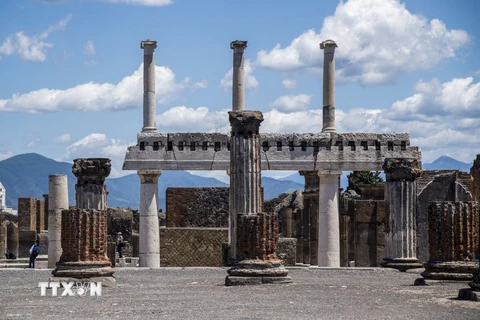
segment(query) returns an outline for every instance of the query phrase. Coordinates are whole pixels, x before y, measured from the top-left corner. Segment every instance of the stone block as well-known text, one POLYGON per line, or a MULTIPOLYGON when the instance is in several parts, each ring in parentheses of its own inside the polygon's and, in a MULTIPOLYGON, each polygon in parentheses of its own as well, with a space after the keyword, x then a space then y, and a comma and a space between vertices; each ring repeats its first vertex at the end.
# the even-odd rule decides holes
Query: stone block
POLYGON ((36 200, 36 230, 38 234, 44 230, 48 230, 45 227, 45 208, 44 201, 37 199, 36 200))
POLYGON ((295 266, 296 261, 296 257, 297 239, 295 238, 279 238, 278 242, 277 257, 281 260, 283 260, 284 265, 287 266, 295 266))
POLYGON ((40 255, 48 255, 48 231, 46 232, 44 231, 40 233, 37 233, 40 247, 40 255))
POLYGON ((23 258, 29 257, 29 251, 30 249, 37 239, 37 234, 36 230, 19 230, 18 233, 19 254, 18 257, 23 258))
POLYGON ((473 301, 480 302, 480 291, 475 291, 469 288, 464 288, 459 290, 458 299, 463 300, 468 300, 473 301))
POLYGON ((15 256, 19 257, 19 234, 18 225, 12 222, 10 222, 7 226, 7 251, 12 252, 15 256))
POLYGON ((35 198, 18 198, 18 226, 20 230, 37 230, 37 224, 36 220, 37 214, 36 206, 37 202, 35 198))
POLYGON ((166 191, 166 227, 208 227, 223 228, 228 227, 229 203, 229 187, 203 187, 201 188, 168 188, 166 191))
POLYGON ((112 265, 112 267, 115 267, 116 263, 116 243, 114 242, 107 242, 107 256, 110 261, 112 265))

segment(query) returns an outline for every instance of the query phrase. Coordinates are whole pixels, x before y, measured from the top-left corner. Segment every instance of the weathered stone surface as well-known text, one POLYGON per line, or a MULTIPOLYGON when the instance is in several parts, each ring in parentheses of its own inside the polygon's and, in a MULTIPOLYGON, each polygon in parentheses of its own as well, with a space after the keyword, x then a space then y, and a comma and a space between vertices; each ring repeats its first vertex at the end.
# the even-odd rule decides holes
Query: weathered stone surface
POLYGON ((144 50, 143 73, 143 125, 142 132, 156 132, 157 129, 156 124, 156 114, 155 85, 155 62, 154 51, 157 46, 157 41, 153 41, 149 39, 145 41, 141 41, 140 47, 144 50))
MULTIPOLYGON (((111 169, 111 163, 110 159, 106 158, 79 158, 73 160, 74 162, 72 169, 72 173, 77 177, 77 185, 83 185, 87 184, 98 185, 103 185, 106 177, 108 177, 110 173, 111 169)), ((77 197, 77 205, 79 204, 77 197)))
POLYGON ((17 257, 24 258, 29 257, 30 253, 29 252, 30 249, 37 239, 37 234, 36 230, 19 230, 18 233, 18 243, 19 251, 17 257))
POLYGON ((40 200, 41 199, 36 199, 36 229, 37 233, 41 233, 44 230, 46 230, 45 225, 45 210, 44 201, 40 200))
POLYGON ((323 127, 322 132, 335 132, 335 66, 334 53, 337 46, 333 40, 327 40, 320 43, 320 49, 324 50, 323 78, 323 127))
POLYGON ((278 243, 278 247, 276 252, 279 259, 282 260, 284 265, 287 266, 295 266, 296 260, 296 255, 297 239, 295 238, 279 238, 278 243))
POLYGON ((197 267, 201 266, 208 267, 216 267, 223 266, 222 255, 222 244, 228 241, 228 228, 160 228, 160 249, 161 263, 162 267, 197 267))
POLYGON ((278 245, 278 224, 277 215, 273 213, 259 213, 252 215, 237 215, 237 224, 236 258, 238 261, 258 259, 262 261, 266 261, 270 260, 275 261, 277 258, 275 253, 278 245))
POLYGON ((230 49, 234 50, 233 61, 232 86, 232 110, 236 111, 240 111, 245 109, 244 100, 245 93, 244 76, 244 51, 247 46, 247 41, 237 40, 230 43, 230 49))
POLYGON ((35 198, 18 198, 18 226, 20 230, 37 230, 37 223, 36 218, 37 216, 36 211, 36 207, 37 203, 35 198))
POLYGON ((0 218, 0 259, 4 259, 6 251, 7 251, 7 226, 8 222, 3 221, 2 222, 0 218))
POLYGON ((480 291, 475 291, 471 289, 467 288, 465 288, 459 290, 458 298, 461 300, 469 300, 473 301, 480 302, 480 291))
POLYGON ((48 232, 42 231, 44 232, 37 233, 38 241, 39 239, 40 253, 38 254, 43 255, 48 255, 48 232))
POLYGON ((11 221, 7 224, 7 251, 12 252, 15 256, 19 257, 19 234, 18 225, 11 221))
POLYGON ((202 187, 200 188, 167 188, 166 193, 166 227, 208 227, 223 228, 228 227, 229 197, 229 187, 202 187))
POLYGON ((383 169, 386 175, 387 181, 397 181, 402 180, 413 181, 421 175, 421 162, 418 161, 418 159, 392 158, 386 158, 384 164, 383 169))
POLYGON ((116 242, 118 232, 121 232, 124 240, 128 245, 123 248, 123 255, 126 257, 131 257, 133 248, 132 244, 133 222, 133 211, 129 209, 117 208, 113 208, 109 207, 107 210, 107 242, 116 242))
POLYGON ((116 246, 116 242, 107 242, 107 256, 111 264, 112 268, 115 268, 116 264, 116 252, 117 248, 116 246))
POLYGON ((48 235, 49 239, 48 254, 48 268, 55 268, 56 264, 59 260, 62 252, 61 241, 61 226, 62 210, 69 208, 67 175, 50 175, 49 180, 48 214, 48 235))

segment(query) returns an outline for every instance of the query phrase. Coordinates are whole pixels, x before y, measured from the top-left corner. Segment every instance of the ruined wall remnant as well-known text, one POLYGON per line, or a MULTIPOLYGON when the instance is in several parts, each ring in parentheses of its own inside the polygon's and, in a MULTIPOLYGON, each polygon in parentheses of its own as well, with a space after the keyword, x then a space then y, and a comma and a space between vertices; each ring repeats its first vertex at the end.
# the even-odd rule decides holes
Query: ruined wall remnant
POLYGON ((37 230, 37 210, 36 208, 37 202, 35 198, 18 198, 18 225, 20 230, 37 230))

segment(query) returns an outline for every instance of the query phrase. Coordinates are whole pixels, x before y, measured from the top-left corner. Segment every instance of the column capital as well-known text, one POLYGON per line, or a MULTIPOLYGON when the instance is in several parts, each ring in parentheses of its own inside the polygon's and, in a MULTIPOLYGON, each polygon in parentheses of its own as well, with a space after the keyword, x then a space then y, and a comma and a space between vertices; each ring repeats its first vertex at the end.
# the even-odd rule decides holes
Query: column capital
POLYGON ((418 160, 411 158, 386 158, 384 162, 383 169, 386 175, 386 181, 398 181, 402 180, 413 181, 417 178, 421 176, 421 168, 418 160))
POLYGON ((320 170, 318 171, 317 171, 319 176, 338 175, 339 176, 344 172, 340 170, 320 170))
POLYGON ((244 51, 247 47, 247 41, 239 40, 235 40, 230 43, 230 47, 232 50, 239 51, 244 51))
POLYGON ((138 170, 137 173, 140 178, 141 185, 142 184, 153 184, 158 183, 158 179, 162 173, 162 170, 138 170))
POLYGON ((72 172, 77 178, 77 185, 94 184, 103 185, 105 178, 109 176, 111 169, 111 160, 107 158, 79 158, 73 160, 72 172))
POLYGON ((148 39, 144 41, 141 41, 140 46, 141 49, 145 49, 149 48, 153 49, 157 48, 157 41, 152 40, 148 39))
POLYGON ((229 111, 229 119, 232 129, 232 136, 242 135, 246 136, 248 135, 259 134, 260 123, 264 120, 262 112, 258 111, 247 111, 241 110, 243 111, 229 111))
POLYGON ((320 48, 321 50, 325 50, 323 54, 334 53, 336 47, 338 47, 334 40, 329 39, 320 43, 320 48))

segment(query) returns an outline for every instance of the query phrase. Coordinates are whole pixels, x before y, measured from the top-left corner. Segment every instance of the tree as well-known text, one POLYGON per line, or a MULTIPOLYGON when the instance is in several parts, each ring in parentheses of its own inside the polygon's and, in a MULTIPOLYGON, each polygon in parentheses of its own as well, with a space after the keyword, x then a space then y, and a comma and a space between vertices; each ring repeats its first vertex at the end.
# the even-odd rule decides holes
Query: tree
POLYGON ((379 171, 372 172, 374 171, 353 171, 347 176, 348 182, 347 190, 353 190, 360 194, 359 186, 375 184, 380 183, 385 181, 383 179, 380 175, 379 171))

